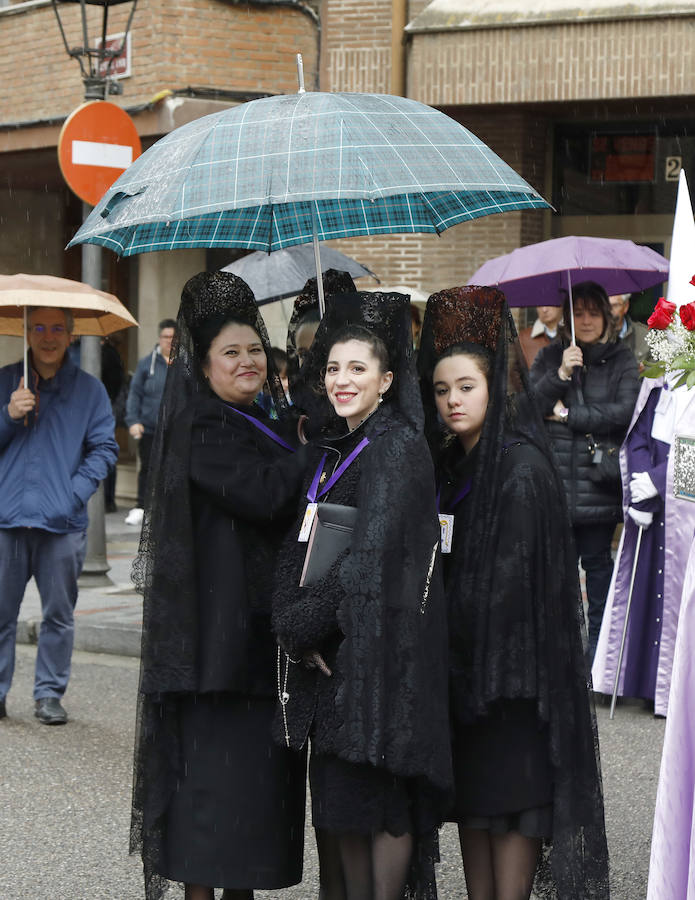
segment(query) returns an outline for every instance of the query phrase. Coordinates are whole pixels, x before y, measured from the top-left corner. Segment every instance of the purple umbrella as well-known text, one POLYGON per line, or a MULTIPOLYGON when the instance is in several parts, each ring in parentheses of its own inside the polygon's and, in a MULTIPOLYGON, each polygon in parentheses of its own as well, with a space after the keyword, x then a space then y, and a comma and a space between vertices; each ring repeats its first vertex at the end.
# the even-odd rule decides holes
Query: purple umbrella
POLYGON ((669 261, 649 247, 637 245, 631 241, 581 236, 568 236, 521 247, 508 254, 487 261, 472 276, 468 284, 499 287, 504 293, 510 306, 520 307, 550 305, 561 305, 564 300, 563 290, 571 291, 572 285, 589 279, 602 285, 609 295, 638 292, 668 279, 669 261))

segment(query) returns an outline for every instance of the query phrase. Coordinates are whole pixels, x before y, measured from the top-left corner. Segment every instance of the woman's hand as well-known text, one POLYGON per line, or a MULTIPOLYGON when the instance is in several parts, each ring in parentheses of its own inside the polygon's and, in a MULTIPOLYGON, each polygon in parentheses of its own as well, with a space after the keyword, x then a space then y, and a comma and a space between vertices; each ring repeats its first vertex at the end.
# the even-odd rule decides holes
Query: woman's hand
POLYGON ((563 380, 568 381, 571 379, 573 370, 575 367, 583 365, 583 356, 581 348, 576 345, 571 345, 563 352, 561 365, 558 370, 558 376, 563 380))
POLYGON ((315 650, 305 652, 302 657, 304 665, 310 669, 318 668, 325 676, 331 677, 332 673, 320 653, 315 650))
POLYGON ((553 408, 553 412, 551 415, 544 417, 549 421, 556 421, 566 423, 567 421, 569 410, 565 406, 562 400, 557 400, 553 408))

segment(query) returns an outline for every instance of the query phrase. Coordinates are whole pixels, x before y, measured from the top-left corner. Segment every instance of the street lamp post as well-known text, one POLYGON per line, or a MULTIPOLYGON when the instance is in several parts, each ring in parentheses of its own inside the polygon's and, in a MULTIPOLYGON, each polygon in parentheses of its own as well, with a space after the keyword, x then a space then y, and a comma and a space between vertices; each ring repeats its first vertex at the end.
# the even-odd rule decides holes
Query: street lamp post
POLYGON ((107 92, 117 94, 123 92, 119 84, 114 81, 111 71, 114 60, 122 54, 125 48, 133 17, 137 4, 137 0, 51 0, 66 51, 69 56, 78 60, 85 88, 85 100, 104 100, 107 92), (125 3, 132 4, 127 22, 123 34, 123 39, 119 46, 108 49, 107 44, 108 17, 110 8, 125 3), (74 47, 69 45, 61 16, 60 10, 66 3, 72 5, 79 4, 81 13, 82 44, 74 47), (102 16, 100 34, 94 44, 90 44, 87 6, 102 7, 102 16))
MULTIPOLYGON (((104 100, 107 94, 120 94, 122 89, 112 76, 112 64, 124 51, 138 0, 51 0, 67 55, 78 60, 83 80, 85 101, 104 100), (111 48, 107 46, 108 17, 110 8, 125 3, 132 3, 121 43, 111 48), (70 47, 60 12, 67 5, 80 4, 82 45, 70 47), (90 44, 87 6, 101 7, 102 11, 99 33, 90 44)), ((96 586, 112 583, 107 574, 110 569, 106 554, 105 511, 103 485, 89 499, 86 557, 79 582, 84 586, 96 586)), ((82 280, 101 291, 102 287, 101 247, 85 244, 82 248, 82 280)), ((82 336, 81 341, 81 368, 101 380, 101 342, 99 336, 82 336)), ((88 203, 84 203, 84 218, 92 211, 88 203)))

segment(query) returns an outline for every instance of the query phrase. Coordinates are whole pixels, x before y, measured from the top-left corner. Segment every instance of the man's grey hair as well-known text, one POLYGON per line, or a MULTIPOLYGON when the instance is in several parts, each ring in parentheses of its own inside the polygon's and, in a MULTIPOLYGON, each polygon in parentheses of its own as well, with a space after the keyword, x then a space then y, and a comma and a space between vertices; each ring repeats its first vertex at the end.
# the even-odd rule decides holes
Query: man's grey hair
MULTIPOLYGON (((70 308, 58 308, 63 312, 65 319, 66 331, 71 334, 74 332, 74 316, 70 308)), ((27 315, 29 320, 32 314, 32 313, 41 308, 57 308, 57 307, 32 306, 28 308, 27 315)))

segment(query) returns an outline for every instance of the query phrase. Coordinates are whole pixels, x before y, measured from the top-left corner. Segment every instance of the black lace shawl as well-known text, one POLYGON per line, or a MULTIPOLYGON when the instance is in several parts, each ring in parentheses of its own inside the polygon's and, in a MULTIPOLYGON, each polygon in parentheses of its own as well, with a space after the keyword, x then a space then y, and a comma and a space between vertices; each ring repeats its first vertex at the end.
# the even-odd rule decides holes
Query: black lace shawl
POLYGON ((548 724, 554 780, 552 841, 546 846, 534 887, 536 896, 561 900, 604 900, 609 897, 608 865, 596 723, 590 697, 590 682, 584 654, 584 623, 572 535, 561 482, 530 387, 514 324, 502 294, 492 289, 472 287, 441 292, 430 297, 425 317, 419 359, 426 407, 444 505, 459 493, 463 479, 472 476, 471 492, 456 509, 453 552, 447 563, 446 589, 449 607, 452 713, 463 724, 485 715, 489 705, 499 698, 536 699, 538 718, 548 724), (449 346, 466 340, 485 345, 494 352, 488 409, 480 441, 468 461, 457 444, 446 440, 437 426, 431 377, 437 358, 449 346))
MULTIPOLYGON (((446 617, 439 561, 439 528, 436 512, 432 463, 422 431, 422 410, 412 362, 408 300, 399 294, 362 293, 327 298, 327 310, 301 373, 301 379, 318 389, 333 335, 347 322, 362 324, 382 337, 390 353, 394 382, 381 407, 361 426, 371 442, 359 458, 357 503, 360 513, 350 548, 320 590, 310 592, 330 624, 333 609, 341 638, 334 661, 340 680, 335 696, 335 730, 331 733, 322 730, 321 750, 353 763, 369 763, 401 776, 420 780, 427 804, 438 803, 441 821, 452 783, 446 662, 446 617)), ((273 599, 274 621, 280 640, 296 651, 322 634, 310 631, 316 621, 304 604, 307 599, 298 585, 306 545, 298 543, 299 518, 285 541, 281 579, 273 599)), ((408 896, 425 898, 437 896, 431 873, 436 851, 436 833, 429 842, 419 841, 417 873, 411 880, 408 896)), ((313 690, 300 673, 288 691, 307 690, 313 690)), ((339 421, 340 433, 345 431, 344 419, 339 421)), ((296 677, 290 664, 290 679, 296 677)), ((320 445, 313 457, 320 457, 320 445)))
MULTIPOLYGON (((148 491, 139 550, 133 569, 134 582, 144 594, 141 666, 136 732, 130 852, 142 852, 147 900, 156 900, 163 895, 168 883, 156 871, 162 844, 162 818, 176 783, 180 766, 178 710, 180 696, 200 691, 204 668, 199 657, 201 645, 197 587, 194 494, 191 478, 192 444, 215 434, 215 442, 228 449, 230 477, 257 485, 264 515, 272 517, 271 489, 277 495, 283 479, 275 470, 279 457, 291 456, 218 399, 206 384, 202 370, 200 335, 203 330, 213 331, 231 316, 252 326, 261 338, 267 357, 269 389, 280 415, 287 417, 287 403, 274 365, 264 324, 248 285, 230 273, 219 272, 196 275, 185 286, 177 319, 176 334, 153 446, 148 491)), ((237 666, 220 689, 241 689, 245 675, 237 666)), ((241 584, 242 604, 250 609, 259 600, 241 584)), ((207 447, 202 468, 207 468, 214 450, 207 447)), ((282 429, 282 423, 263 419, 269 428, 282 429)), ((264 418, 264 412, 254 406, 250 411, 253 417, 264 418)), ((255 540, 263 540, 262 529, 254 529, 255 540)), ((222 482, 218 502, 224 505, 222 482)))

